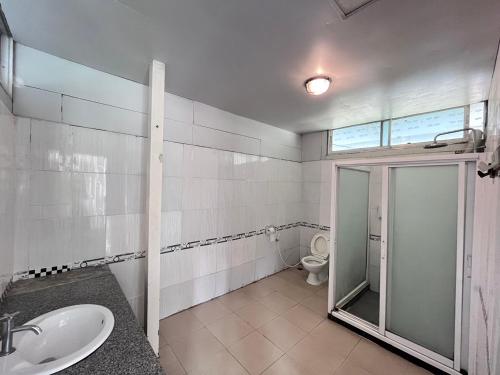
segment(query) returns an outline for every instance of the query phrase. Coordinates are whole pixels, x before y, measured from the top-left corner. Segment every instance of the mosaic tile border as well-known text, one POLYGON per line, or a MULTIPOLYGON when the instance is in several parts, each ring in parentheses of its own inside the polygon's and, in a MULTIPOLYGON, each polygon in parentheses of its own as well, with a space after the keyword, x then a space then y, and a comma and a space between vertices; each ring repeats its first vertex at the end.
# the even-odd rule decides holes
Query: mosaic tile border
MULTIPOLYGON (((13 281, 25 279, 29 279, 42 277, 70 271, 69 270, 89 267, 122 262, 138 259, 145 258, 147 252, 143 250, 137 252, 133 252, 80 261, 75 262, 69 265, 60 265, 18 272, 14 276, 13 281)), ((203 240, 193 241, 187 243, 171 245, 161 249, 159 254, 165 254, 197 247, 208 246, 213 244, 222 243, 248 238, 264 234, 266 229, 259 230, 203 240)), ((297 222, 295 223, 281 225, 276 227, 278 231, 299 227, 304 227, 321 230, 330 230, 330 226, 324 226, 317 224, 313 224, 305 222, 297 222)))

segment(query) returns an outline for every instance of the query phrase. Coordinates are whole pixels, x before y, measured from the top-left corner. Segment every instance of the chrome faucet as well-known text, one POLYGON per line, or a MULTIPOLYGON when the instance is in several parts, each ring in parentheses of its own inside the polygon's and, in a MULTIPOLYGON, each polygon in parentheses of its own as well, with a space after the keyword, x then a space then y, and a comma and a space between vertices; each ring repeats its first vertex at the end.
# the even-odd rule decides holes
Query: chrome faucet
POLYGON ((1 344, 0 357, 6 356, 14 352, 16 350, 13 346, 13 334, 17 332, 24 331, 31 331, 38 335, 42 333, 42 329, 35 325, 26 325, 15 327, 14 326, 13 318, 20 313, 16 312, 12 314, 5 314, 0 318, 1 328, 1 344))

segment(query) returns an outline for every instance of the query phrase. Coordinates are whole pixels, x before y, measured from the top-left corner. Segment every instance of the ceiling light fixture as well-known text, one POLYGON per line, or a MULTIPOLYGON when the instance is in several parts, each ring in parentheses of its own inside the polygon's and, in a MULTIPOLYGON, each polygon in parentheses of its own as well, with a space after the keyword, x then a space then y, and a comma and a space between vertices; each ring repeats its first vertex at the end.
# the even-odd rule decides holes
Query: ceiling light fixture
POLYGON ((304 84, 306 89, 307 94, 316 95, 314 96, 320 95, 326 92, 329 88, 332 81, 333 80, 329 77, 325 76, 317 76, 307 79, 304 84))

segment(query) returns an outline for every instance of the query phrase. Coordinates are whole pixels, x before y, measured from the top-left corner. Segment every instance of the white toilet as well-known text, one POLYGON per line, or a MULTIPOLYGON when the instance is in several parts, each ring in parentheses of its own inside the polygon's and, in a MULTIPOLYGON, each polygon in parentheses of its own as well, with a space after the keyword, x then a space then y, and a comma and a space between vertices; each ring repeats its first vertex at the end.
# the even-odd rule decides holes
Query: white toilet
POLYGON ((311 254, 313 255, 303 257, 301 261, 304 267, 309 273, 307 280, 307 283, 314 285, 319 285, 328 279, 328 263, 330 244, 329 235, 321 232, 314 235, 311 242, 311 254))

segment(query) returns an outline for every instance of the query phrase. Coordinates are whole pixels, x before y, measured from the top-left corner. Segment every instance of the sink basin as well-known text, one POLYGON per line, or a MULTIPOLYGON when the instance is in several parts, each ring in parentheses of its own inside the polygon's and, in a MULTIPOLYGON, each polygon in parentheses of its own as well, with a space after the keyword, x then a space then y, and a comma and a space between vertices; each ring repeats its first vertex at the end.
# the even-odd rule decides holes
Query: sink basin
POLYGON ((39 326, 43 331, 40 336, 28 331, 15 333, 13 341, 15 352, 5 357, 0 357, 0 374, 25 375, 39 375, 52 374, 68 367, 82 360, 101 346, 109 336, 114 327, 114 317, 110 310, 100 305, 82 304, 58 309, 42 315, 26 323, 39 326))

